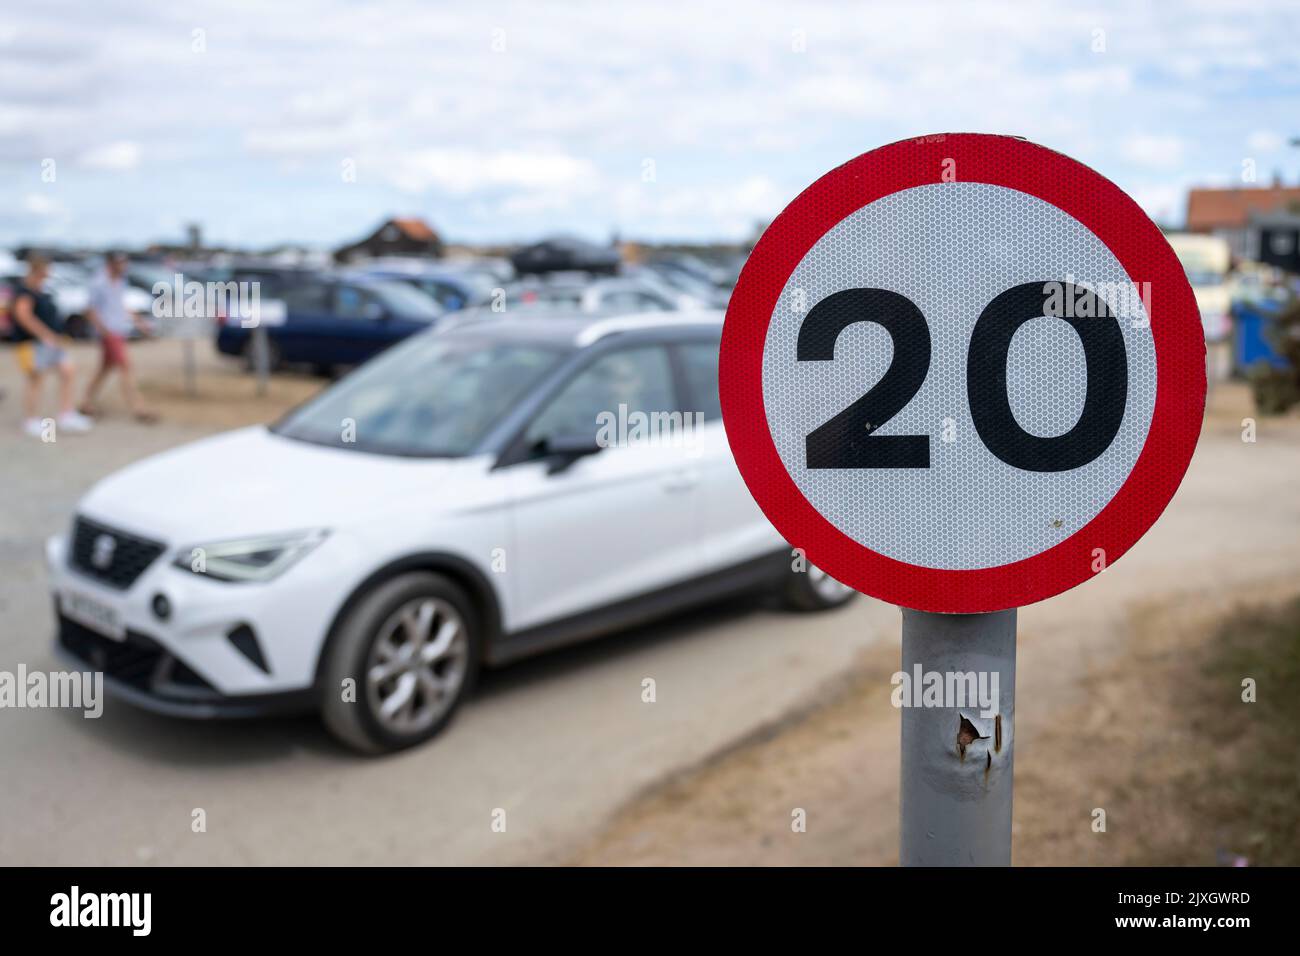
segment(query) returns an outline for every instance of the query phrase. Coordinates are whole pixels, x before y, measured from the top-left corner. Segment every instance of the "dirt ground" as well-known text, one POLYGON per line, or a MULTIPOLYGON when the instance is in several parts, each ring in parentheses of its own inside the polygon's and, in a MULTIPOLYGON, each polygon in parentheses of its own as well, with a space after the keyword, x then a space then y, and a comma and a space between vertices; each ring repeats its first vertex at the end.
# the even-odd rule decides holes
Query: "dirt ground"
MULTIPOLYGON (((1200 865, 1295 860, 1295 842, 1270 846, 1271 830, 1295 835, 1299 790, 1294 739, 1268 741, 1262 757, 1291 771, 1284 793, 1242 792, 1231 784, 1243 753, 1250 753, 1252 726, 1237 726, 1240 746, 1223 746, 1226 723, 1207 719, 1206 712, 1242 711, 1238 675, 1221 667, 1220 629, 1254 613, 1245 604, 1226 618, 1204 603, 1182 601, 1142 608, 1125 623, 1124 649, 1073 678, 1083 699, 1048 712, 1046 726, 1021 734, 1016 760, 1013 861, 1017 865, 1200 865), (1269 817, 1270 805, 1286 815, 1257 829, 1241 825, 1249 816, 1269 817), (1106 833, 1093 832, 1094 809, 1106 810, 1106 833), (1267 801, 1258 814, 1249 813, 1256 798, 1267 801)), ((592 865, 891 865, 896 863, 898 831, 898 711, 889 705, 890 677, 897 668, 897 645, 873 647, 851 675, 827 688, 821 703, 795 714, 643 794, 569 862, 592 865), (806 811, 807 831, 795 833, 789 825, 796 807, 806 811)), ((1267 605, 1294 592, 1277 581, 1241 597, 1267 605)), ((1040 642, 1022 635, 1022 656, 1044 653, 1040 642)), ((1054 691, 1022 680, 1019 693, 1054 691)))
MULTIPOLYGON (((320 390, 329 381, 304 371, 288 370, 271 375, 265 395, 258 395, 256 378, 247 372, 239 359, 219 355, 208 340, 157 339, 132 343, 131 356, 144 400, 170 424, 222 429, 270 421, 320 390), (195 392, 189 392, 185 370, 187 348, 192 348, 195 367, 195 392)), ((107 420, 126 418, 125 408, 116 378, 106 382, 99 399, 107 420)), ((79 390, 93 373, 98 353, 95 343, 74 343, 73 354, 79 370, 79 390)))
MULTIPOLYGON (((1242 703, 1240 680, 1266 669, 1259 659, 1230 654, 1231 647, 1269 632, 1269 611, 1300 593, 1300 567, 1293 552, 1266 571, 1232 576, 1232 588, 1189 588, 1154 597, 1139 592, 1108 615, 1099 605, 1062 598, 1020 612, 1013 862, 1018 865, 1224 865, 1296 863, 1300 794, 1297 748, 1286 712, 1242 703), (1096 809, 1105 810, 1105 833, 1093 830, 1096 809)), ((899 665, 898 637, 864 650, 853 670, 825 687, 808 705, 639 795, 602 832, 567 861, 587 865, 891 865, 897 862, 898 822, 899 712, 890 705, 891 677, 899 665), (797 833, 791 824, 796 808, 805 811, 806 831, 797 833)), ((1212 393, 1203 442, 1229 442, 1251 410, 1244 388, 1225 384, 1212 393)), ((1300 420, 1269 421, 1271 438, 1300 436, 1300 420)), ((1291 624, 1276 646, 1294 656, 1300 628, 1291 624)), ((1300 681, 1290 672, 1289 696, 1300 696, 1300 681)), ((1300 603, 1289 612, 1300 621, 1300 603)))

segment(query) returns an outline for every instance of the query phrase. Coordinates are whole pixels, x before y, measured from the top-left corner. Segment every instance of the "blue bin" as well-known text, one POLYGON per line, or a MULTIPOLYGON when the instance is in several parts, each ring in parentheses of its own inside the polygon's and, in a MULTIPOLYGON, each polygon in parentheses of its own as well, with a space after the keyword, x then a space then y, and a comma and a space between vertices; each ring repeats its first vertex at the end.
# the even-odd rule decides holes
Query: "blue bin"
POLYGON ((1243 373, 1253 365, 1262 360, 1277 368, 1284 368, 1288 366, 1287 360, 1275 351, 1269 339, 1269 334, 1274 318, 1281 310, 1281 303, 1273 301, 1247 302, 1240 301, 1232 304, 1234 352, 1234 365, 1237 373, 1243 373))

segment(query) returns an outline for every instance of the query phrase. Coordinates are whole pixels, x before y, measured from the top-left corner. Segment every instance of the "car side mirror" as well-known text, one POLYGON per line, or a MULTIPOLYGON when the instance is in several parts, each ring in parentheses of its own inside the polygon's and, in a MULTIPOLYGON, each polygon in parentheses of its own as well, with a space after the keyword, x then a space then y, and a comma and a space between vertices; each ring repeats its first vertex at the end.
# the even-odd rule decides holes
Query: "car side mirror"
POLYGON ((551 459, 547 471, 548 475, 557 474, 571 467, 577 460, 600 452, 603 446, 598 443, 594 435, 575 434, 557 436, 545 439, 538 443, 538 449, 542 456, 551 459))
POLYGON ((375 303, 368 303, 363 308, 363 315, 367 320, 381 321, 389 318, 389 315, 382 305, 375 303))

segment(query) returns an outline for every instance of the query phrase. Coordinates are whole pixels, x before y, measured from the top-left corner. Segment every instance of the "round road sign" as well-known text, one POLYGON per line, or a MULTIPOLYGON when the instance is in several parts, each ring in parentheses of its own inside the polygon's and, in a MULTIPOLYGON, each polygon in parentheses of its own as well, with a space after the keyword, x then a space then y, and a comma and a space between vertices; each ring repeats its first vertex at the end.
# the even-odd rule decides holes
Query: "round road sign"
POLYGON ((795 199, 762 235, 740 276, 727 313, 720 354, 722 412, 731 448, 751 493, 772 523, 808 560, 849 586, 892 603, 920 610, 971 613, 1025 605, 1065 591, 1105 569, 1131 547, 1161 513, 1182 479, 1199 435, 1205 396, 1205 345, 1196 302, 1182 268, 1160 231, 1126 194, 1094 171, 1058 153, 1013 137, 950 133, 904 141, 869 152, 826 174, 795 199))

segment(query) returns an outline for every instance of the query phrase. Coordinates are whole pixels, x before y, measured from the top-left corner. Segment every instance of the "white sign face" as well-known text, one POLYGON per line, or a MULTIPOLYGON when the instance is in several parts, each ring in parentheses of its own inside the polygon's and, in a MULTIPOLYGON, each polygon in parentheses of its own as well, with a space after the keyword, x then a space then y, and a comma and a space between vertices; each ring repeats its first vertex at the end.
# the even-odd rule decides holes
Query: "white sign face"
POLYGON ((798 196, 767 229, 745 265, 729 304, 720 351, 720 394, 728 439, 745 482, 772 524, 815 565, 845 584, 904 607, 966 614, 1024 605, 1061 592, 1108 568, 1150 527, 1174 494, 1195 448, 1205 402, 1205 346, 1194 296, 1181 266, 1157 226, 1114 184, 1069 158, 1016 137, 946 133, 890 144, 835 168, 798 196))
MULTIPOLYGON (((851 539, 894 560, 931 568, 971 569, 1010 564, 1052 548, 1091 521, 1127 479, 1146 440, 1157 392, 1156 360, 1150 322, 1134 281, 1103 242, 1067 213, 1026 193, 986 183, 940 183, 893 193, 858 210, 827 232, 804 256, 786 284, 767 331, 762 367, 764 403, 773 443, 791 477, 812 506, 851 539), (1115 436, 1084 464, 1064 471, 1031 470, 1003 459, 982 440, 973 420, 967 382, 972 333, 985 308, 1007 289, 1050 281, 1094 291, 1111 313, 1084 321, 1113 324, 1122 337, 1127 382, 1109 400, 1123 409, 1115 436), (799 359, 799 333, 818 305, 837 292, 855 289, 888 290, 913 303, 929 330, 928 356, 911 356, 913 367, 926 366, 918 388, 887 420, 871 421, 869 444, 886 436, 927 436, 926 467, 827 468, 809 466, 807 436, 883 383, 890 369, 925 347, 906 334, 895 338, 867 312, 839 332, 832 361, 799 359)), ((1034 437, 1064 436, 1080 424, 1088 389, 1088 360, 1081 337, 1064 318, 1042 317, 1018 326, 1006 353, 991 356, 1005 366, 1007 399, 1016 425, 1034 437)))

